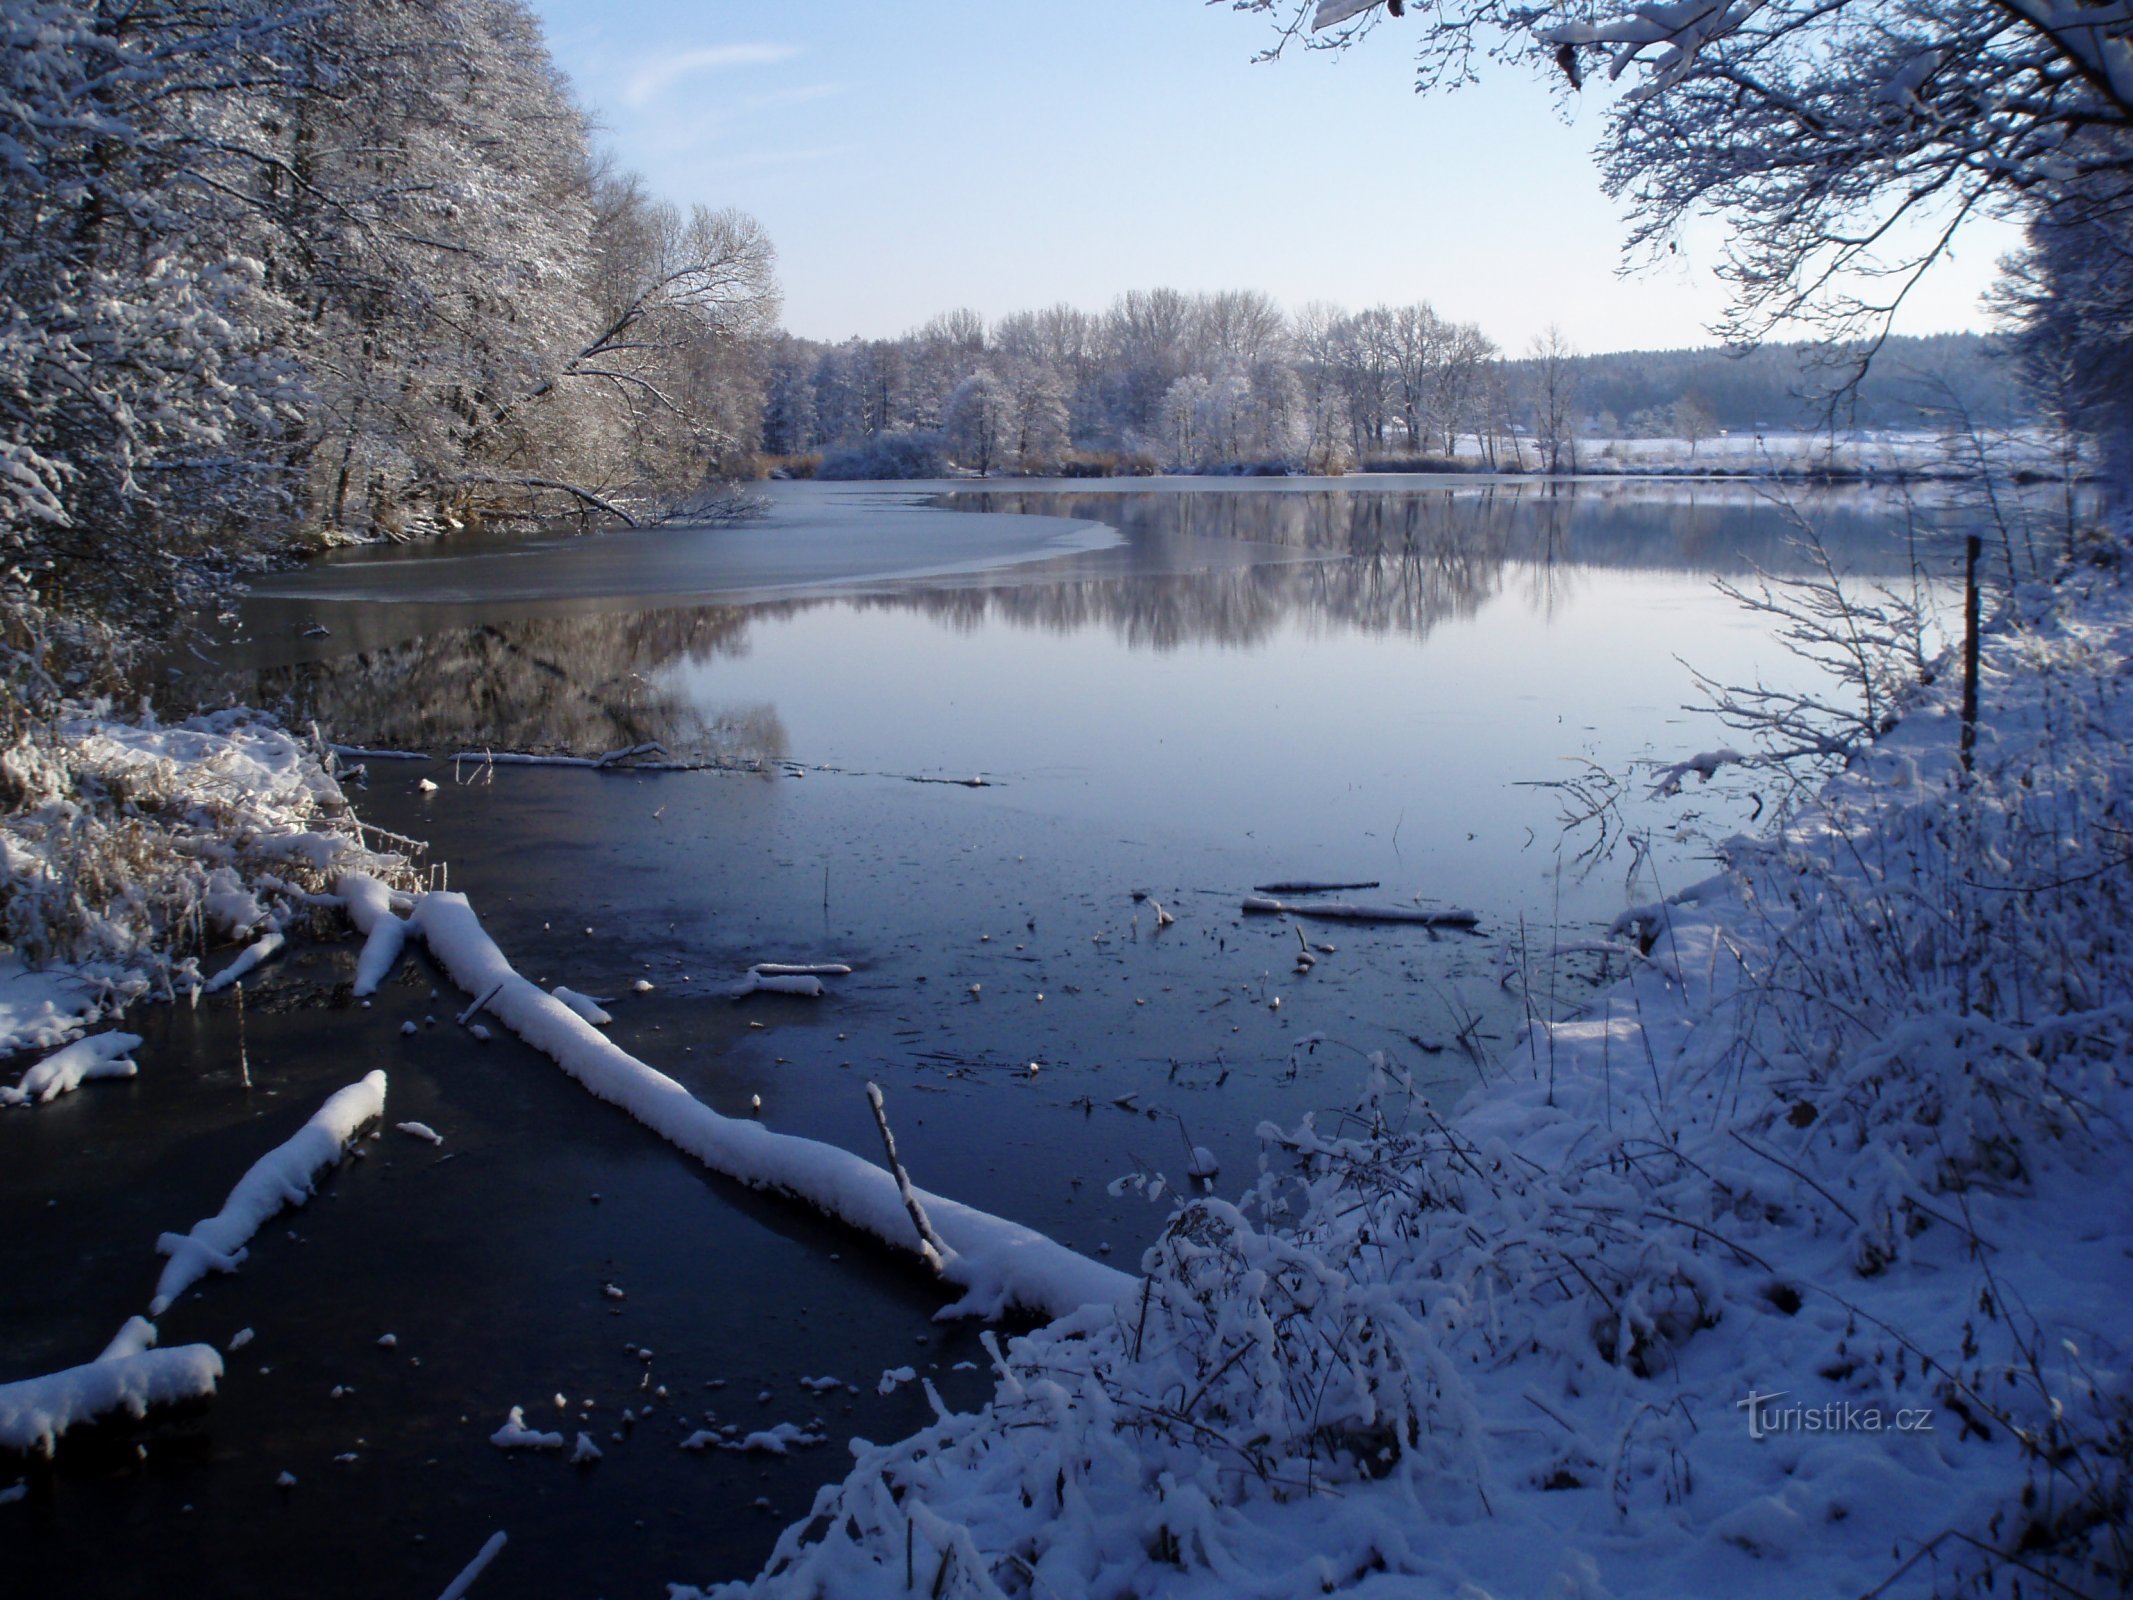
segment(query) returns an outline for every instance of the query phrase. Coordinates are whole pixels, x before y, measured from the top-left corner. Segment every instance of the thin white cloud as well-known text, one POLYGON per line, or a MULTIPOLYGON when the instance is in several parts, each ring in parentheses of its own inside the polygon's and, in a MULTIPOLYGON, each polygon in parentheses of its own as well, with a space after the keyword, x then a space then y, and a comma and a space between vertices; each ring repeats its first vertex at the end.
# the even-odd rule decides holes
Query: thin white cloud
POLYGON ((682 79, 695 73, 729 67, 771 64, 786 60, 798 53, 797 47, 782 44, 746 43, 706 47, 664 55, 636 69, 624 84, 620 99, 633 110, 642 107, 682 79))

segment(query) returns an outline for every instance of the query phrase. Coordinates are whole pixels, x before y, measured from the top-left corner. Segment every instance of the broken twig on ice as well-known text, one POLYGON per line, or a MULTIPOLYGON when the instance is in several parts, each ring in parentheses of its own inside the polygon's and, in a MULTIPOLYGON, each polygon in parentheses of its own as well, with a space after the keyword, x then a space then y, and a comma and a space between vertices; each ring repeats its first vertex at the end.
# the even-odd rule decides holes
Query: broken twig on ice
POLYGON ((949 1249, 933 1228, 898 1156, 893 1136, 886 1118, 883 1097, 877 1085, 870 1081, 866 1087, 866 1095, 882 1140, 885 1154, 900 1195, 918 1233, 920 1254, 937 1277, 943 1272, 949 1249))

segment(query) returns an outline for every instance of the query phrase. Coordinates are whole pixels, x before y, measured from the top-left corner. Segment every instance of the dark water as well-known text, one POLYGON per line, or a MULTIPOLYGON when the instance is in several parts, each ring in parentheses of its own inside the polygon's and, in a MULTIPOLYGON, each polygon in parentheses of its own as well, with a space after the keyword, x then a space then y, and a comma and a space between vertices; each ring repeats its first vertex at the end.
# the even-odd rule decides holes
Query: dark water
MULTIPOLYGON (((1384 1051, 1448 1106, 1484 1075, 1527 1011, 1573 1005, 1588 972, 1534 954, 1696 874, 1742 798, 1710 791, 1683 809, 1631 805, 1654 848, 1631 883, 1619 858, 1585 879, 1562 870, 1553 776, 1724 742, 1692 712, 1690 662, 1727 679, 1800 672, 1708 579, 1789 562, 1786 515, 1740 491, 1391 490, 1122 486, 958 497, 992 516, 916 506, 906 494, 793 485, 757 529, 323 563, 255 602, 202 692, 278 701, 355 743, 598 752, 648 739, 743 770, 649 773, 371 762, 363 816, 427 840, 526 974, 612 997, 617 1039, 722 1110, 871 1153, 863 1083, 879 1081, 917 1180, 1130 1265, 1165 1211, 1105 1185, 1131 1170, 1181 1172, 1189 1143, 1216 1150, 1229 1188, 1249 1179, 1257 1124, 1347 1104, 1369 1052, 1384 1051), (1252 884, 1295 876, 1383 881, 1369 898, 1463 902, 1482 915, 1476 934, 1323 925, 1336 951, 1299 978, 1291 926, 1238 914, 1252 884), (822 1003, 724 997, 751 960, 849 960, 822 1003), (1179 918, 1158 934, 1146 891, 1179 918)), ((252 986, 245 1092, 229 1003, 144 1012, 143 1076, 0 1119, 0 1206, 24 1225, 0 1243, 0 1378, 89 1359, 153 1286, 155 1235, 211 1212, 247 1163, 370 1067, 390 1073, 389 1122, 419 1118, 447 1135, 441 1152, 390 1130, 304 1209, 269 1225, 240 1274, 206 1282, 163 1319, 165 1344, 256 1332, 209 1410, 71 1445, 0 1520, 11 1577, 33 1595, 434 1593, 497 1527, 513 1541, 483 1584, 542 1593, 633 1594, 748 1572, 843 1461, 842 1438, 899 1436, 929 1415, 916 1387, 876 1395, 881 1371, 913 1362, 956 1404, 986 1392, 973 1330, 931 1323, 941 1299, 922 1276, 835 1228, 715 1180, 506 1037, 482 1046, 450 1021, 464 1002, 416 962, 367 1009, 344 999, 352 949, 302 948, 252 986), (558 1392, 608 1454, 591 1469, 501 1454, 486 1441, 513 1403, 552 1427, 558 1392), (706 1409, 751 1428, 822 1417, 836 1442, 783 1459, 677 1449, 706 1409), (655 1415, 613 1441, 621 1410, 652 1396, 655 1415), (797 1380, 827 1372, 859 1387, 819 1398, 797 1380)), ((1891 512, 1851 499, 1817 508, 1826 539, 1857 567, 1908 571, 1891 512)))

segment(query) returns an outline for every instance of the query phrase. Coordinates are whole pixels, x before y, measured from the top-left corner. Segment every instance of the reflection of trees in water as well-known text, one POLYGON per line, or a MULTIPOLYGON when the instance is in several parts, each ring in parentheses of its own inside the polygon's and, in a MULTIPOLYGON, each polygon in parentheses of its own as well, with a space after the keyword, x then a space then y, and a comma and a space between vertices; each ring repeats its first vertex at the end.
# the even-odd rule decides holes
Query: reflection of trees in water
POLYGON ((1290 623, 1333 625, 1374 634, 1404 634, 1420 639, 1445 617, 1470 616, 1496 591, 1506 564, 1456 548, 1413 548, 1187 573, 1162 573, 872 597, 850 603, 872 611, 913 610, 965 632, 996 621, 1061 634, 1104 628, 1132 648, 1167 650, 1201 642, 1244 647, 1264 641, 1290 623))
POLYGON ((783 758, 789 741, 773 706, 700 707, 678 692, 666 666, 744 652, 750 610, 726 607, 528 619, 443 632, 382 650, 270 672, 260 682, 267 700, 367 742, 422 749, 487 748, 591 755, 656 739, 678 758, 750 764, 783 758))
POLYGON ((1181 539, 1202 538, 1348 553, 1452 545, 1500 559, 1739 575, 1758 568, 1775 573, 1811 570, 1792 547, 1796 513, 1818 530, 1826 548, 1850 570, 1864 574, 1902 572, 1909 558, 1896 511, 1866 494, 1801 491, 1784 502, 1745 484, 1493 484, 1412 490, 1351 489, 1098 492, 1075 491, 957 492, 942 498, 949 507, 1072 517, 1117 527, 1152 557, 1181 539))
MULTIPOLYGON (((1110 523, 1128 534, 1121 573, 1050 581, 1026 569, 931 589, 869 596, 530 619, 438 633, 407 644, 268 674, 260 691, 350 737, 417 748, 484 747, 590 754, 656 739, 679 757, 744 762, 781 759, 788 741, 773 706, 708 708, 685 697, 675 665, 744 653, 751 619, 782 620, 825 604, 873 612, 912 611, 962 631, 998 623, 1061 634, 1102 628, 1132 648, 1167 650, 1193 644, 1256 645, 1289 625, 1425 638, 1443 620, 1469 618, 1501 594, 1551 615, 1591 567, 1718 574, 1797 569, 1787 513, 1743 487, 1582 487, 1564 494, 1539 485, 1493 485, 1436 491, 982 492, 948 497, 969 509, 1037 513, 1110 523)), ((1893 519, 1857 500, 1817 507, 1816 522, 1833 554, 1857 572, 1901 570, 1893 519)))

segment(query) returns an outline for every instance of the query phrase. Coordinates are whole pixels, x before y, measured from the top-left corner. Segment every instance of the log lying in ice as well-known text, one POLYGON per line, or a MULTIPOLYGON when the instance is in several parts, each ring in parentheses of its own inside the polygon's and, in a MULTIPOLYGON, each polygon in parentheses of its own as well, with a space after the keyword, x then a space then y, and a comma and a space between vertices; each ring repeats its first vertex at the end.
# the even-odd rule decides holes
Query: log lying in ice
POLYGON ((286 1206, 302 1205, 310 1198, 319 1172, 339 1162, 359 1127, 383 1114, 387 1082, 385 1072, 374 1070, 358 1082, 335 1092, 298 1132, 254 1163, 232 1190, 217 1216, 199 1221, 187 1235, 166 1233, 158 1240, 157 1250, 170 1258, 159 1279, 149 1314, 160 1316, 179 1295, 210 1271, 232 1272, 247 1256, 245 1245, 262 1224, 286 1206))
POLYGON ((1471 928, 1479 922, 1478 913, 1456 908, 1430 909, 1333 901, 1310 903, 1289 902, 1256 895, 1244 897, 1242 911, 1252 914, 1283 915, 1363 922, 1383 922, 1471 928))
POLYGON ((769 974, 752 969, 735 992, 734 998, 739 999, 755 993, 769 993, 820 999, 824 993, 824 987, 819 977, 797 974, 783 975, 769 974))
POLYGON ((330 748, 335 755, 361 760, 408 760, 427 761, 433 759, 427 752, 369 748, 333 743, 330 748))
POLYGON ((1300 894, 1317 894, 1375 888, 1381 887, 1379 880, 1360 882, 1320 882, 1307 881, 1283 881, 1253 886, 1256 893, 1263 895, 1300 894))
POLYGON ((438 1600, 462 1600, 475 1581, 507 1543, 507 1533, 499 1531, 490 1536, 470 1563, 460 1572, 440 1595, 438 1600))
POLYGON ((129 1053, 143 1042, 141 1036, 110 1031, 73 1042, 37 1063, 14 1087, 0 1086, 0 1106, 16 1106, 32 1103, 44 1104, 79 1087, 82 1082, 93 1079, 131 1077, 137 1072, 129 1053))
POLYGON ((393 896, 378 880, 359 874, 344 874, 335 885, 355 924, 367 937, 358 959, 352 994, 359 999, 374 994, 399 958, 406 933, 406 923, 393 912, 393 896))
POLYGON ((51 1455, 60 1434, 119 1411, 141 1418, 151 1407, 200 1399, 212 1394, 224 1369, 220 1353, 204 1343, 156 1351, 154 1326, 137 1317, 130 1320, 98 1360, 46 1375, 0 1385, 0 1450, 51 1455))
MULTIPOLYGON (((843 1149, 765 1129, 756 1122, 723 1117, 692 1097, 678 1082, 637 1059, 515 971, 462 895, 439 891, 418 898, 410 923, 454 982, 472 995, 497 990, 486 1009, 524 1042, 547 1055, 596 1096, 614 1104, 711 1169, 750 1187, 793 1197, 903 1253, 916 1250, 916 1234, 891 1173, 843 1149)), ((964 1293, 944 1314, 995 1316, 1012 1306, 1058 1317, 1092 1304, 1113 1305, 1134 1288, 1136 1279, 1080 1255, 1032 1229, 919 1190, 925 1212, 954 1253, 943 1276, 964 1293)))
POLYGON ((449 759, 453 761, 500 765, 558 766, 597 769, 609 768, 642 756, 667 756, 664 747, 654 740, 633 746, 610 751, 596 757, 516 752, 498 752, 466 750, 455 752, 449 759))
POLYGON ((236 957, 233 961, 206 981, 202 987, 204 993, 216 993, 236 983, 285 947, 285 935, 277 928, 271 928, 236 957))
POLYGON ((853 969, 845 963, 823 963, 795 964, 760 962, 752 965, 749 970, 753 974, 764 977, 793 976, 849 976, 853 969))

